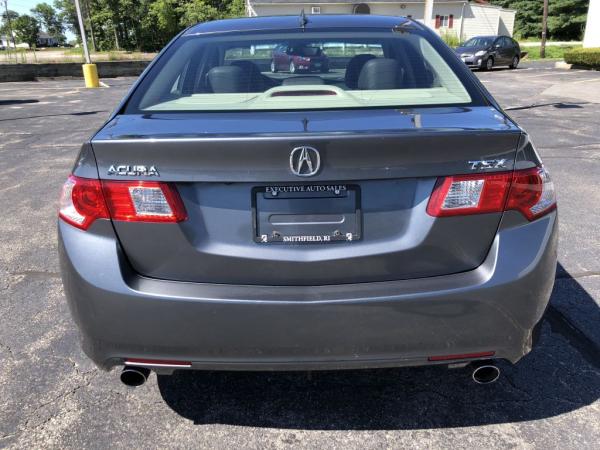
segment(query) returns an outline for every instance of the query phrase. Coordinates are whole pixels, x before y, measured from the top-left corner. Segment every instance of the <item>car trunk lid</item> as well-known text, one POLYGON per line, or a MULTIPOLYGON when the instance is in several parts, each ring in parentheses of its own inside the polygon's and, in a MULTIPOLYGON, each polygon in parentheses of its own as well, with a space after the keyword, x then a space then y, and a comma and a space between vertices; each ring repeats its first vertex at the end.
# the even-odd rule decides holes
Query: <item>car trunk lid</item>
POLYGON ((114 221, 116 231, 129 261, 138 272, 149 277, 196 282, 276 285, 317 285, 392 280, 443 275, 474 269, 484 260, 497 230, 501 213, 438 218, 430 217, 425 210, 437 177, 472 172, 470 161, 505 160, 504 166, 493 170, 511 170, 521 130, 492 107, 471 108, 430 108, 397 110, 347 111, 124 115, 116 117, 97 134, 92 143, 101 179, 121 180, 156 180, 174 183, 180 193, 189 218, 181 223, 143 223, 114 221), (315 149, 320 155, 320 168, 313 177, 294 175, 294 149, 315 149), (132 166, 152 167, 156 173, 132 170, 132 166))

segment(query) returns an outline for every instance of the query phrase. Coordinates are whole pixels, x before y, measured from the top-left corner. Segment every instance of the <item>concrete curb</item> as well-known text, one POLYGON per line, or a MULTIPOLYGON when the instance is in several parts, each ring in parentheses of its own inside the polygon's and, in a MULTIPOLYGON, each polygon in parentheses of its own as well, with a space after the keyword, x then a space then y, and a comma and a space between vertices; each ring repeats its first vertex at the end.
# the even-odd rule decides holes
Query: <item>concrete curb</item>
POLYGON ((555 64, 555 68, 558 69, 569 70, 572 68, 572 64, 569 64, 563 61, 557 61, 555 64))
MULTIPOLYGON (((46 64, 0 64, 0 82, 34 81, 39 78, 75 77, 82 78, 83 76, 82 63, 48 63, 46 64)), ((98 72, 100 78, 110 78, 126 76, 139 76, 150 61, 106 61, 96 63, 98 72)))
POLYGON ((599 69, 592 67, 582 65, 570 64, 563 61, 558 61, 554 64, 556 69, 569 70, 584 70, 595 71, 599 70, 599 69))

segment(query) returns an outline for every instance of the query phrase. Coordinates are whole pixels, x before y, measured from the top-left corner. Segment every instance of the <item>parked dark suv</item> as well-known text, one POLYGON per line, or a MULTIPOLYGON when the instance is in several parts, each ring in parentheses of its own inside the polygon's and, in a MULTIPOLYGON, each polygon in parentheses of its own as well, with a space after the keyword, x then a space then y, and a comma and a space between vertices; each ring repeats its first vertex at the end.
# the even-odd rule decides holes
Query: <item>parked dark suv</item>
POLYGON ((507 36, 481 36, 471 38, 454 50, 465 63, 469 67, 487 70, 491 70, 496 66, 507 66, 512 69, 517 69, 521 56, 521 50, 517 41, 507 36))
POLYGON ((271 72, 284 71, 288 71, 291 73, 295 73, 299 71, 312 72, 328 72, 329 68, 329 61, 327 55, 323 52, 321 48, 300 42, 292 45, 279 45, 272 51, 271 72))
POLYGON ((531 350, 553 286, 557 245, 557 216, 553 184, 526 132, 507 116, 472 73, 430 29, 408 19, 388 16, 352 15, 236 19, 204 23, 185 30, 152 62, 105 125, 85 143, 62 192, 58 222, 61 269, 66 296, 82 335, 84 351, 103 369, 124 365, 123 382, 141 385, 150 369, 163 373, 179 369, 304 370, 475 363, 477 382, 493 381, 498 375, 493 359, 517 362, 531 350), (336 71, 298 75, 269 71, 271 51, 282 46, 324 49, 336 71))

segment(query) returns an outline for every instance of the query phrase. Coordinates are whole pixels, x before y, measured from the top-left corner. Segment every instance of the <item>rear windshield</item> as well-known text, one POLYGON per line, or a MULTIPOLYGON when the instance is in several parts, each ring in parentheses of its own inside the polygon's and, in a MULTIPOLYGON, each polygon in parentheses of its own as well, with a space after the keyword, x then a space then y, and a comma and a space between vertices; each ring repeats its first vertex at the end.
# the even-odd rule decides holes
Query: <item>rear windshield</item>
POLYGON ((290 47, 285 52, 290 55, 309 56, 318 56, 322 54, 321 48, 317 46, 305 45, 290 47))
POLYGON ((125 113, 137 114, 153 112, 333 109, 417 106, 470 105, 482 102, 470 80, 466 84, 452 67, 459 63, 440 41, 430 42, 418 30, 400 33, 389 30, 336 30, 330 31, 315 30, 265 33, 230 33, 203 35, 184 35, 174 42, 160 58, 137 88, 127 106, 125 113))

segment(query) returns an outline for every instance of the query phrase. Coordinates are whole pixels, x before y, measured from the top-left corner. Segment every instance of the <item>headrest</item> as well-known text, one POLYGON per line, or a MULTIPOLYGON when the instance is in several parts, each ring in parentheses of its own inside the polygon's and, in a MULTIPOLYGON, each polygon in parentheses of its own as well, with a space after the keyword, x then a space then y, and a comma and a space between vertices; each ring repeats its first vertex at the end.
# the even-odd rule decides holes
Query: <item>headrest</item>
POLYGON ((240 67, 242 70, 246 71, 252 75, 252 76, 261 75, 261 71, 258 65, 251 61, 245 60, 236 60, 231 62, 231 65, 234 66, 240 67))
POLYGON ((218 66, 209 70, 207 74, 208 84, 214 93, 237 93, 248 92, 249 78, 249 74, 240 67, 236 65, 231 65, 227 66, 218 66))
POLYGON ((345 78, 345 83, 348 88, 352 90, 357 89, 359 76, 364 65, 368 61, 375 58, 375 56, 371 54, 359 54, 350 59, 346 67, 345 78))
POLYGON ((403 72, 397 60, 389 58, 378 58, 372 59, 365 63, 361 71, 358 82, 358 89, 366 90, 398 89, 401 85, 403 76, 403 72))

